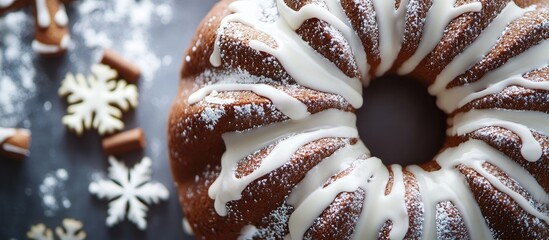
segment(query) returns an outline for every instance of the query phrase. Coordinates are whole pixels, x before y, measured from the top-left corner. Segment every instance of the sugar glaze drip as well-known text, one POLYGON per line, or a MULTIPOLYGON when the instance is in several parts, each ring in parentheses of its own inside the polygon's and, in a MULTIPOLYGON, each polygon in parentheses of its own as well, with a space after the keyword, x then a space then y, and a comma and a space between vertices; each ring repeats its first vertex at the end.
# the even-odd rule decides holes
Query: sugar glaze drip
POLYGON ((241 194, 245 187, 258 178, 282 166, 288 162, 293 154, 302 146, 312 141, 332 137, 355 138, 359 137, 355 126, 356 118, 354 114, 336 110, 328 110, 323 112, 311 115, 306 121, 302 120, 292 120, 278 124, 274 124, 267 126, 248 132, 241 132, 227 133, 223 135, 223 139, 226 144, 227 151, 223 155, 221 162, 222 170, 219 176, 209 189, 209 196, 215 200, 215 208, 218 214, 225 217, 227 214, 226 203, 232 200, 237 200, 241 198, 241 194), (280 141, 266 158, 262 162, 260 167, 250 174, 241 178, 236 178, 234 172, 240 160, 252 153, 277 141, 280 141))
MULTIPOLYGON (((51 23, 51 18, 46 0, 35 0, 36 2, 37 21, 39 27, 44 29, 49 27, 51 23)), ((60 3, 57 11, 53 17, 54 21, 58 26, 62 27, 67 26, 68 22, 68 18, 65 7, 63 3, 60 3)))
POLYGON ((48 7, 46 1, 47 0, 35 0, 36 2, 37 21, 40 28, 48 28, 51 22, 48 7))
MULTIPOLYGON (((362 105, 360 81, 367 84, 369 66, 360 40, 349 23, 338 0, 325 0, 326 7, 310 4, 295 12, 281 0, 276 0, 279 17, 275 22, 268 23, 256 18, 255 14, 262 11, 262 1, 240 0, 230 4, 231 14, 223 19, 210 60, 213 66, 218 67, 223 63, 220 46, 220 38, 228 24, 238 21, 270 36, 277 44, 276 49, 253 39, 249 47, 273 55, 297 83, 308 88, 340 95, 356 108, 362 105), (348 41, 361 73, 361 79, 349 78, 338 68, 307 45, 295 31, 306 20, 313 18, 324 20, 340 31, 348 41)), ((242 190, 252 182, 289 162, 293 154, 302 146, 312 141, 329 137, 358 138, 355 114, 334 110, 313 114, 307 113, 304 104, 285 93, 263 84, 213 84, 196 92, 188 99, 191 104, 202 100, 212 91, 252 91, 271 100, 274 106, 290 117, 288 121, 242 132, 224 133, 223 138, 227 149, 221 160, 221 173, 209 189, 209 195, 215 202, 215 211, 222 216, 228 215, 227 203, 241 198, 242 190), (237 179, 234 172, 240 160, 258 150, 275 143, 275 147, 251 174, 237 179)), ((339 150, 321 162, 292 190, 287 202, 296 208, 290 217, 288 239, 301 239, 314 221, 339 193, 360 190, 367 192, 362 211, 352 238, 357 239, 373 239, 386 221, 391 220, 393 224, 390 234, 391 239, 403 239, 410 225, 405 205, 403 167, 396 165, 390 167, 394 175, 391 194, 384 194, 389 178, 389 171, 379 158, 369 157, 369 150, 360 141, 339 150), (352 169, 345 176, 324 187, 326 179, 345 169, 352 169), (380 211, 389 208, 395 211, 380 211)), ((490 163, 507 173, 529 192, 537 203, 549 204, 549 196, 535 179, 511 159, 480 140, 469 140, 456 147, 446 149, 434 158, 442 169, 428 172, 417 166, 405 167, 416 177, 424 206, 423 239, 437 238, 435 225, 436 204, 451 200, 462 216, 470 237, 476 239, 492 239, 492 234, 465 179, 455 166, 470 167, 487 179, 496 189, 507 194, 528 213, 549 224, 549 216, 535 208, 521 195, 515 192, 482 167, 482 163, 490 163)), ((479 61, 493 48, 509 24, 534 8, 523 9, 511 1, 481 35, 446 67, 429 88, 429 92, 437 97, 437 105, 448 114, 473 100, 500 92, 507 87, 517 85, 529 88, 549 90, 547 82, 533 82, 522 77, 524 73, 549 64, 549 41, 544 41, 510 60, 503 66, 487 74, 475 83, 447 89, 448 83, 479 61)), ((522 142, 521 154, 529 162, 538 162, 543 154, 541 145, 534 137, 532 131, 549 134, 547 114, 535 112, 512 112, 504 110, 492 109, 488 110, 472 110, 449 119, 451 127, 446 131, 449 136, 463 135, 484 127, 501 127, 516 133, 522 142)), ((438 0, 428 11, 423 36, 417 52, 398 69, 402 75, 413 71, 419 63, 440 41, 449 22, 466 12, 479 12, 482 8, 481 3, 475 2, 455 7, 455 0, 438 0)), ((373 0, 380 29, 380 52, 381 64, 376 71, 376 75, 382 75, 392 66, 401 47, 408 0, 402 1, 396 11, 394 1, 373 0)))

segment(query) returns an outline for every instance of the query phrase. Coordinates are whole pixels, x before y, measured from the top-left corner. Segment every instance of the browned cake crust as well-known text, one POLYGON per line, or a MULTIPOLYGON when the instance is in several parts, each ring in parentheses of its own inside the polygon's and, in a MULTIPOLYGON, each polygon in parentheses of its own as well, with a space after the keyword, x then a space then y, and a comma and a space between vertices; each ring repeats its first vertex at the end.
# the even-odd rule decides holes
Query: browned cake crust
MULTIPOLYGON (((258 229, 254 238, 267 238, 282 239, 289 233, 288 218, 295 209, 287 201, 287 197, 310 170, 345 146, 358 144, 359 139, 327 137, 301 146, 283 166, 251 182, 244 190, 241 198, 227 203, 228 216, 220 216, 214 208, 214 200, 208 196, 208 190, 221 172, 221 159, 226 150, 222 134, 248 130, 290 120, 269 99, 250 91, 224 91, 218 93, 217 98, 232 100, 222 104, 202 100, 192 104, 187 103, 189 96, 202 87, 232 78, 268 84, 305 104, 312 115, 330 109, 354 112, 353 106, 341 96, 308 88, 298 84, 275 57, 250 47, 251 40, 259 41, 276 48, 277 42, 268 35, 241 23, 233 22, 221 27, 221 21, 230 14, 228 6, 232 1, 224 0, 216 4, 201 23, 185 55, 178 95, 174 102, 168 124, 168 140, 172 171, 179 193, 181 205, 195 236, 200 239, 237 239, 246 226, 253 225, 258 229), (224 30, 219 39, 221 66, 214 67, 210 62, 220 27, 224 30)), ((491 181, 474 169, 464 165, 457 165, 455 169, 459 172, 470 189, 494 238, 499 239, 549 239, 549 225, 526 211, 511 197, 493 185, 491 181)), ((452 80, 445 88, 450 89, 473 83, 507 63, 514 57, 549 39, 549 9, 546 1, 515 1, 521 7, 529 7, 533 9, 510 23, 495 45, 483 59, 452 80)), ((482 11, 465 13, 454 19, 446 27, 441 40, 409 75, 419 79, 427 85, 433 84, 438 75, 461 53, 498 17, 509 1, 480 0, 482 11)), ((441 152, 473 140, 483 142, 500 152, 529 173, 545 191, 549 193, 549 137, 532 129, 532 134, 542 148, 542 157, 537 161, 528 161, 521 153, 523 143, 519 135, 505 127, 485 126, 467 133, 448 136, 441 152)), ((308 239, 348 239, 353 235, 368 192, 361 188, 353 192, 341 192, 313 223, 303 236, 308 239)), ((347 76, 360 78, 360 70, 348 48, 349 43, 328 22, 314 18, 305 21, 296 31, 313 49, 335 65, 347 76)), ((499 109, 532 111, 549 114, 549 91, 513 85, 497 93, 476 98, 448 113, 449 118, 474 110, 499 109)), ((351 1, 341 0, 341 4, 365 51, 370 68, 368 73, 373 78, 382 60, 379 46, 380 36, 378 21, 370 16, 374 11, 374 3, 370 0, 351 1)), ((424 32, 425 19, 433 1, 410 0, 404 28, 403 43, 397 58, 387 74, 395 74, 401 66, 417 52, 424 32)), ((420 184, 413 172, 403 169, 405 201, 409 224, 405 239, 422 239, 425 209, 420 184)), ((442 239, 466 239, 471 237, 460 211, 452 201, 440 201, 435 208, 436 237, 442 239)), ((525 198, 539 211, 549 216, 548 205, 538 201, 506 171, 486 161, 481 167, 507 187, 525 198)), ((234 174, 237 179, 254 172, 278 143, 273 143, 240 160, 234 174)), ((525 79, 534 82, 549 82, 549 66, 522 73, 525 79)), ((296 11, 308 4, 321 4, 322 1, 286 1, 286 5, 296 11)), ((379 229, 379 239, 388 239, 394 223, 389 220, 379 229)), ((324 187, 349 174, 354 167, 350 167, 327 180, 324 187)), ((442 167, 434 160, 421 166, 428 171, 437 171, 442 167)), ((393 173, 389 167, 390 177, 385 187, 387 196, 393 189, 393 173)), ((474 1, 470 0, 457 0, 456 7, 474 1)), ((368 161, 369 155, 365 155, 356 162, 368 161)), ((402 1, 396 1, 396 10, 402 1)))

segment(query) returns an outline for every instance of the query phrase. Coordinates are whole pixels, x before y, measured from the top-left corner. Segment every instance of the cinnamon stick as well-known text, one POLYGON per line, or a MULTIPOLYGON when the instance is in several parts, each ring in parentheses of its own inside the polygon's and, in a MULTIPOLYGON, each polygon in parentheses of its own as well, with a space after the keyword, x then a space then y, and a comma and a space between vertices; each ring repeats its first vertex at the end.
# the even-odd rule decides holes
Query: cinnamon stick
POLYGON ((0 128, 0 156, 5 157, 16 160, 22 160, 30 154, 29 150, 31 138, 31 132, 25 129, 12 129, 0 128))
POLYGON ((124 79, 130 83, 136 83, 141 75, 141 70, 135 65, 129 61, 125 59, 113 50, 109 49, 105 49, 101 61, 101 63, 109 66, 114 69, 118 71, 119 75, 124 79))
POLYGON ((106 155, 115 155, 124 153, 132 151, 144 149, 145 145, 145 138, 143 130, 140 128, 135 128, 137 129, 130 130, 113 135, 109 137, 104 138, 102 142, 103 150, 106 155))

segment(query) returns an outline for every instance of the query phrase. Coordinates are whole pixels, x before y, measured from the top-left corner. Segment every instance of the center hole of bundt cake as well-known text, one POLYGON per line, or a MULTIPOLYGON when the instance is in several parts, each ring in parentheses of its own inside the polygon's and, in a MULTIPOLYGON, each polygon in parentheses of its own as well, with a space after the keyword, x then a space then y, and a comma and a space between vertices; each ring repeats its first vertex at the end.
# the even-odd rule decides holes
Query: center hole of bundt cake
POLYGON ((407 165, 424 163, 432 159, 442 146, 445 137, 446 123, 446 115, 435 105, 435 98, 429 95, 426 88, 418 81, 412 78, 397 76, 385 76, 372 81, 369 86, 364 89, 364 106, 356 112, 358 117, 357 123, 361 138, 373 155, 380 158, 386 164, 396 164, 407 165))

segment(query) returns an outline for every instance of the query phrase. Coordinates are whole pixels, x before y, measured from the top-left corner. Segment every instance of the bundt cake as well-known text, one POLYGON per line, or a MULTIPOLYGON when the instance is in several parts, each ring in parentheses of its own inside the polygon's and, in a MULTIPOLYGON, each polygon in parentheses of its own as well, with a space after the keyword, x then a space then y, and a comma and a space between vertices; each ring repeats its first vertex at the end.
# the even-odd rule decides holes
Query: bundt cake
POLYGON ((404 239, 549 239, 549 5, 548 1, 467 0, 223 0, 216 5, 202 22, 184 59, 179 91, 172 108, 168 125, 168 139, 172 171, 179 193, 184 214, 195 236, 200 239, 404 239), (363 105, 362 90, 371 80, 389 74, 413 77, 426 85, 429 93, 436 97, 437 106, 448 115, 447 136, 443 147, 432 160, 420 165, 384 165, 382 160, 373 156, 361 141, 357 132, 355 111, 363 105))

